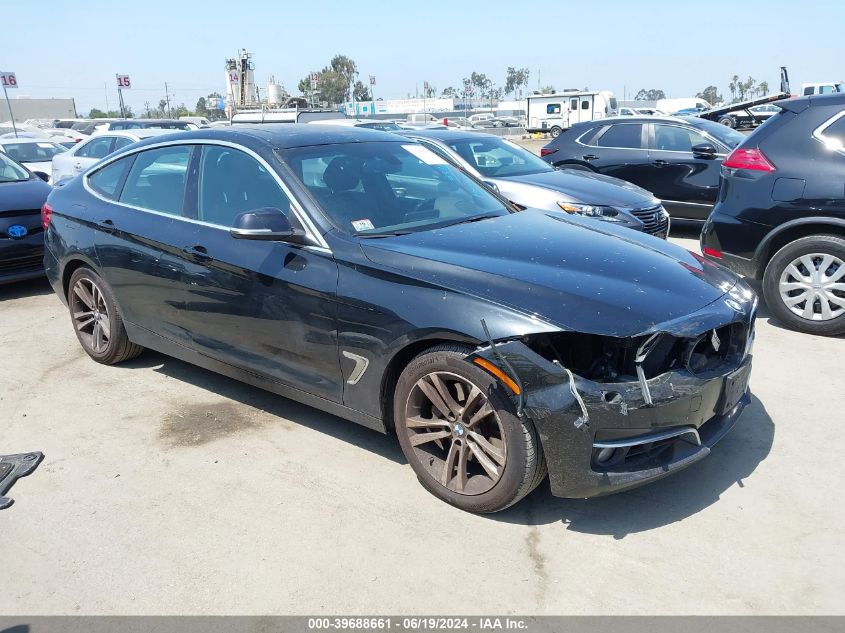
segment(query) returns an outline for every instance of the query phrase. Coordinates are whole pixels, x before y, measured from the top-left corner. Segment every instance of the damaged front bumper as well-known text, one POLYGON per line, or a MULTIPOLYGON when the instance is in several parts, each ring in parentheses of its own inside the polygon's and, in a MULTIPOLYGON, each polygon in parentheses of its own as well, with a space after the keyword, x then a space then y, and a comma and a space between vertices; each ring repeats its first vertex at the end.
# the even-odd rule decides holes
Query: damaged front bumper
MULTIPOLYGON (((573 372, 556 360, 550 360, 520 340, 510 340, 477 350, 473 355, 504 366, 518 378, 522 396, 514 400, 523 415, 532 420, 540 437, 548 467, 552 493, 558 497, 585 498, 626 490, 667 476, 706 457, 712 448, 736 423, 741 413, 751 400, 748 384, 751 369, 754 309, 737 323, 744 329, 746 341, 733 358, 693 372, 689 362, 651 377, 644 376, 641 367, 645 344, 637 350, 639 372, 619 377, 619 381, 587 379, 573 372)), ((713 337, 716 330, 704 330, 707 337, 713 337)), ((694 348, 697 337, 687 332, 694 348)))

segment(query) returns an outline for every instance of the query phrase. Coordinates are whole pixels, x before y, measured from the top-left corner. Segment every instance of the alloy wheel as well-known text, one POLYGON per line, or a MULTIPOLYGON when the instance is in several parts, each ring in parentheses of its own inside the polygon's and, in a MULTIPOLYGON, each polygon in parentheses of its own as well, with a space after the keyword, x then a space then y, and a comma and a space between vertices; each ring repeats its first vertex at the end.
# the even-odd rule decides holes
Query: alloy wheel
POLYGON ((790 311, 802 318, 814 321, 829 321, 845 314, 845 261, 833 255, 822 253, 811 253, 799 257, 786 266, 779 280, 779 289, 781 300, 790 311))
POLYGON ((406 405, 405 430, 418 461, 434 479, 451 491, 466 495, 482 494, 492 489, 501 479, 507 460, 507 449, 503 425, 496 411, 483 391, 469 380, 450 372, 432 372, 419 379, 412 388, 406 405))
POLYGON ((82 277, 73 286, 71 305, 74 324, 83 343, 96 354, 104 352, 108 346, 110 335, 110 317, 107 303, 101 290, 93 280, 82 277))

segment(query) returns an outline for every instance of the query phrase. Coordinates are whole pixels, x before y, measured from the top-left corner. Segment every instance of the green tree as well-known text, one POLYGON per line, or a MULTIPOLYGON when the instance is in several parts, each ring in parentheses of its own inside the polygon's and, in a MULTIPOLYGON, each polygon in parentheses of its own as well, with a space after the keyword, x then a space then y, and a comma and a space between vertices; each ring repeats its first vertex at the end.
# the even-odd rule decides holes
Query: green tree
POLYGON ((359 80, 354 83, 353 94, 355 101, 372 101, 372 94, 370 93, 369 86, 365 85, 362 81, 359 80))
POLYGON ((87 118, 92 119, 105 118, 107 117, 107 113, 101 110, 96 108, 92 108, 89 112, 87 118))
MULTIPOLYGON (((358 72, 356 63, 345 55, 338 54, 334 56, 326 67, 318 73, 318 88, 321 100, 333 104, 338 104, 348 101, 355 87, 354 79, 358 72)), ((298 90, 304 95, 310 94, 311 90, 310 77, 306 77, 298 82, 298 90)))
POLYGON ((642 89, 635 95, 634 100, 639 101, 643 100, 646 101, 655 101, 666 98, 665 93, 662 89, 642 89))
POLYGON ((697 98, 702 99, 713 105, 718 103, 723 102, 723 97, 719 94, 716 86, 710 85, 701 92, 696 95, 697 98))
POLYGON ((758 91, 761 96, 765 96, 769 94, 769 86, 767 81, 762 81, 758 86, 758 91))
POLYGON ((530 73, 529 69, 523 68, 508 67, 506 74, 506 78, 504 88, 503 87, 504 94, 509 94, 515 97, 518 89, 523 89, 527 84, 529 79, 530 73))
POLYGON ((740 81, 739 76, 735 74, 732 78, 729 84, 729 89, 731 93, 732 102, 735 102, 737 99, 737 94, 739 87, 740 81))
POLYGON ((207 117, 208 113, 207 103, 205 97, 200 97, 197 101, 195 108, 195 112, 197 116, 207 117))
POLYGON ((457 96, 457 92, 455 88, 450 86, 442 90, 441 97, 446 98, 453 98, 457 96))
POLYGON ((427 89, 424 85, 424 98, 435 98, 437 94, 437 90, 435 86, 428 84, 427 89))

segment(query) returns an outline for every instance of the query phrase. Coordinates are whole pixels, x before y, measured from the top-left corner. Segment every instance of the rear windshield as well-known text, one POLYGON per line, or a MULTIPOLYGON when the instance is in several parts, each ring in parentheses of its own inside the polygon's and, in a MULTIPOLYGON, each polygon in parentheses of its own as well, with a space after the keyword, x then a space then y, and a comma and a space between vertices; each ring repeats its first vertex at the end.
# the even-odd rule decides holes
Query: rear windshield
POLYGON ((529 151, 506 140, 494 137, 481 136, 477 138, 464 138, 446 141, 449 146, 484 177, 512 177, 554 171, 550 165, 529 151))

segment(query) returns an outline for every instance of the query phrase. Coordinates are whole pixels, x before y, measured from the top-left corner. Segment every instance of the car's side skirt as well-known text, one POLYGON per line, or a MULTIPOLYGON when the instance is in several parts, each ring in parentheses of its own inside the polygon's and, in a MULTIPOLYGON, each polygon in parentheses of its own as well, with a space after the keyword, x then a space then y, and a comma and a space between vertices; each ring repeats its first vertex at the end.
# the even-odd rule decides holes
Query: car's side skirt
POLYGON ((354 422, 383 433, 387 433, 386 426, 382 420, 343 405, 289 386, 269 378, 220 361, 200 353, 182 344, 163 337, 131 323, 125 322, 128 337, 133 342, 144 347, 260 388, 354 422))

